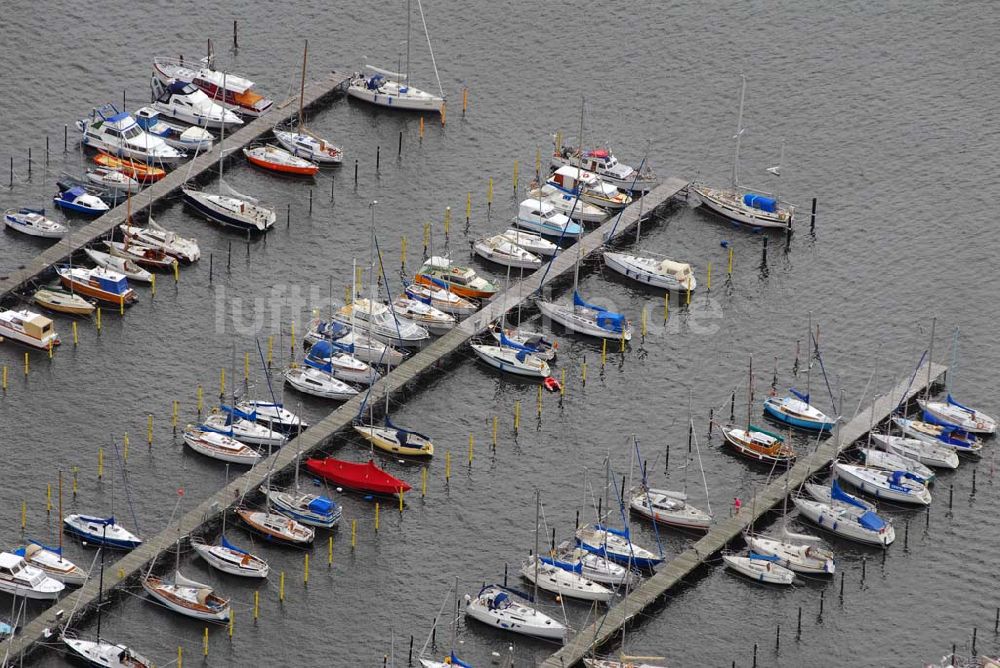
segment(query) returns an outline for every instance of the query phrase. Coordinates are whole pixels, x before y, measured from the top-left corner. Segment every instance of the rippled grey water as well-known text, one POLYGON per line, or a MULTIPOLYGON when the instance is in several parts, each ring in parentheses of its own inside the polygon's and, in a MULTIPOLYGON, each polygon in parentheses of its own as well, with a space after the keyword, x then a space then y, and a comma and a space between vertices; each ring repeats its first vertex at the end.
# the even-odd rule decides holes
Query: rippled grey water
MULTIPOLYGON (((376 536, 372 503, 344 496, 345 517, 358 520, 358 546, 352 553, 347 526, 335 532, 334 566, 327 569, 323 544, 313 548, 310 585, 302 586, 303 552, 256 546, 287 579, 287 602, 278 604, 277 577, 261 587, 261 619, 251 621, 252 586, 214 573, 184 554, 184 573, 212 581, 238 608, 234 641, 211 629, 211 665, 380 665, 394 636, 397 666, 412 633, 418 649, 456 575, 464 594, 516 567, 533 544, 534 489, 541 488, 546 530, 569 535, 578 510, 588 519, 607 452, 618 474, 629 468, 628 436, 636 434, 660 484, 666 447, 672 446, 668 482, 699 496, 696 467, 684 472, 688 410, 697 426, 714 511, 724 515, 733 496, 749 499, 766 477, 705 440, 709 408, 724 413, 754 354, 759 388, 768 384, 776 358, 780 385, 791 383, 792 358, 810 310, 821 325, 824 357, 835 393, 842 387, 852 414, 879 358, 881 391, 909 374, 927 343, 931 316, 938 315, 938 359, 948 362, 949 329, 962 327, 962 352, 954 389, 964 399, 996 413, 995 243, 990 213, 997 177, 996 9, 988 2, 913 4, 534 3, 426 2, 425 10, 450 107, 446 129, 430 119, 419 142, 418 120, 339 99, 309 120, 314 129, 341 142, 360 168, 355 190, 350 166, 306 182, 279 179, 237 162, 227 170, 227 182, 291 214, 291 222, 250 247, 172 204, 157 215, 162 224, 195 236, 216 258, 211 286, 207 258, 120 318, 106 313, 102 335, 81 322, 79 347, 64 345, 52 361, 34 354, 29 378, 21 374, 21 348, 0 345, 0 362, 10 367, 9 388, 0 401, 4 454, 0 544, 20 541, 19 505, 27 501, 29 536, 54 541, 58 520, 45 517, 45 486, 78 465, 79 495, 67 507, 94 513, 110 509, 111 484, 96 481, 97 448, 130 434, 129 487, 142 534, 151 535, 166 524, 179 486, 192 504, 224 482, 225 470, 184 450, 168 428, 172 401, 181 401, 181 424, 194 419, 197 384, 210 400, 237 350, 236 376, 254 338, 231 327, 232 300, 266 296, 273 287, 342 300, 352 258, 368 258, 368 201, 378 199, 379 238, 389 265, 398 264, 401 236, 407 236, 411 269, 428 221, 440 250, 445 206, 456 212, 448 249, 460 259, 473 236, 499 227, 512 212, 511 173, 517 159, 523 183, 557 127, 575 135, 582 96, 587 100, 587 136, 612 141, 620 156, 637 163, 646 149, 659 173, 716 180, 728 179, 740 71, 748 75, 744 174, 759 183, 786 140, 782 190, 805 211, 813 195, 820 199, 816 238, 809 237, 803 215, 789 247, 772 237, 767 269, 760 267, 762 238, 732 229, 681 202, 645 230, 639 246, 694 263, 701 281, 712 262, 714 288, 688 309, 672 304, 669 326, 662 327, 662 297, 628 284, 588 261, 581 279, 582 291, 632 315, 650 308, 650 334, 600 370, 600 347, 562 335, 558 368, 568 374, 565 402, 546 394, 541 421, 535 418, 535 387, 500 378, 466 356, 394 409, 399 421, 430 433, 454 461, 448 487, 441 455, 428 465, 427 499, 411 498, 404 514, 384 509, 376 536), (733 279, 724 282, 725 239, 736 249, 733 279), (511 425, 515 400, 522 403, 522 426, 515 440, 511 425), (488 450, 493 415, 501 422, 495 455, 488 450), (495 178, 496 200, 486 219, 487 178, 495 178), (468 234, 461 219, 469 191, 474 207, 468 234), (460 116, 461 87, 471 88, 469 115, 460 116), (145 446, 146 415, 154 415, 154 445, 145 446), (468 434, 476 436, 475 462, 466 466, 468 434), (403 156, 395 157, 399 131, 404 133, 403 156)), ((786 592, 759 588, 712 566, 628 634, 630 651, 666 656, 670 665, 750 665, 755 642, 760 665, 918 665, 968 643, 975 626, 981 650, 994 650, 998 530, 992 449, 982 459, 940 479, 930 514, 891 512, 900 525, 910 519, 909 552, 898 543, 884 556, 834 541, 846 584, 809 582, 786 592), (803 633, 794 639, 798 607, 803 607, 803 633)), ((310 73, 359 67, 363 55, 390 65, 404 49, 405 3, 334 5, 316 2, 212 6, 186 1, 149 5, 11 2, 4 7, 5 39, 0 55, 0 205, 45 204, 61 170, 83 172, 84 160, 75 141, 62 153, 62 128, 97 104, 126 96, 130 109, 147 100, 150 59, 163 54, 201 55, 206 38, 214 38, 220 58, 279 100, 296 89, 303 37, 310 40, 310 73), (240 50, 229 52, 233 17, 240 18, 240 50), (6 156, 15 156, 15 185, 7 189, 6 156)), ((186 662, 200 661, 201 626, 152 607, 134 588, 104 619, 103 633, 169 665, 182 645, 186 662)), ((518 666, 537 662, 552 646, 498 634, 469 622, 459 628, 460 656, 479 666, 512 644, 518 666)), ((273 336, 286 359, 292 319, 300 336, 309 313, 269 309, 260 337, 273 336)), ((10 270, 40 251, 38 244, 5 231, 0 240, 0 270, 10 270)), ((433 72, 415 18, 414 77, 433 88, 433 72)), ((351 436, 337 440, 330 452, 361 460, 366 452, 351 436)), ((326 404, 288 394, 313 421, 326 414, 326 404)), ((568 602, 565 613, 576 628, 586 624, 590 609, 568 602)), ((388 469, 418 484, 419 467, 386 461, 388 469)), ((683 549, 684 537, 660 535, 668 554, 683 549)), ((635 523, 644 544, 657 542, 648 524, 635 523)), ((67 549, 79 561, 94 555, 74 544, 67 549)), ((117 512, 131 520, 118 484, 117 512)), ((441 627, 438 654, 446 650, 448 630, 441 627)), ((38 662, 62 664, 54 651, 38 662)), ((56 322, 68 341, 69 320, 56 322)))

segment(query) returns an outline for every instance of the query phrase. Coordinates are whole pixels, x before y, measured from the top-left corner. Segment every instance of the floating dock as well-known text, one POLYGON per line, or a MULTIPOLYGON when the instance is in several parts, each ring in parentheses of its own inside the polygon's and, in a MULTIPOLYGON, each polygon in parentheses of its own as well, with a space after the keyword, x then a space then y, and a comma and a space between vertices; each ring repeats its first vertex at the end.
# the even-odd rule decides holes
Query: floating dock
POLYGON ((811 454, 798 460, 792 468, 776 478, 756 496, 753 504, 746 504, 735 516, 716 522, 707 534, 682 553, 657 570, 655 574, 630 593, 628 597, 599 618, 589 627, 580 631, 564 646, 541 664, 543 668, 567 668, 579 663, 594 650, 602 647, 621 635, 621 629, 681 582, 697 568, 737 539, 763 516, 783 502, 787 490, 797 489, 812 476, 824 473, 842 451, 867 434, 871 425, 879 425, 901 404, 905 405, 927 388, 927 378, 934 385, 947 373, 947 366, 931 364, 929 371, 926 365, 921 366, 916 375, 917 380, 902 382, 840 428, 839 432, 826 440, 811 454))
MULTIPOLYGON (((128 203, 123 203, 96 219, 85 227, 74 231, 38 255, 22 267, 8 274, 0 275, 0 301, 19 288, 99 239, 108 235, 120 224, 125 222, 128 212, 128 203)), ((136 199, 134 208, 137 213, 152 207, 179 189, 188 181, 194 181, 217 166, 222 148, 217 141, 211 150, 181 164, 162 179, 143 190, 143 196, 136 199)), ((246 146, 268 133, 276 125, 291 121, 298 113, 298 95, 276 104, 273 110, 251 121, 225 137, 225 146, 227 154, 246 146)), ((312 83, 305 87, 303 109, 309 109, 345 88, 352 74, 331 72, 326 80, 312 83)))
MULTIPOLYGON (((642 198, 583 237, 568 251, 557 256, 546 269, 542 268, 510 287, 448 333, 433 342, 379 380, 373 387, 372 396, 381 396, 384 392, 397 393, 424 374, 439 369, 441 360, 455 353, 502 315, 573 272, 578 253, 584 258, 634 229, 641 219, 645 220, 686 189, 688 182, 669 177, 642 198)), ((107 572, 119 574, 117 582, 104 585, 109 589, 139 578, 149 564, 174 547, 178 536, 196 534, 230 508, 245 493, 254 494, 270 475, 279 476, 294 466, 298 449, 305 455, 323 447, 340 431, 349 428, 361 409, 365 395, 359 395, 340 406, 251 470, 210 496, 115 563, 108 565, 107 572)), ((95 606, 99 596, 98 582, 92 579, 77 591, 68 595, 24 625, 19 634, 0 646, 12 664, 59 628, 69 610, 76 609, 75 619, 80 619, 95 606)), ((109 231, 123 219, 122 207, 118 207, 83 230, 45 252, 15 277, 9 277, 0 286, 9 290, 27 281, 67 255, 109 231)), ((234 134, 234 142, 247 143, 269 130, 275 122, 273 117, 255 121, 234 134)), ((307 87, 307 103, 311 104, 334 91, 345 79, 336 75, 329 81, 307 87)), ((182 185, 179 173, 175 172, 152 188, 154 201, 182 185)), ((210 168, 218 158, 210 153, 196 159, 193 169, 202 172, 210 168)))

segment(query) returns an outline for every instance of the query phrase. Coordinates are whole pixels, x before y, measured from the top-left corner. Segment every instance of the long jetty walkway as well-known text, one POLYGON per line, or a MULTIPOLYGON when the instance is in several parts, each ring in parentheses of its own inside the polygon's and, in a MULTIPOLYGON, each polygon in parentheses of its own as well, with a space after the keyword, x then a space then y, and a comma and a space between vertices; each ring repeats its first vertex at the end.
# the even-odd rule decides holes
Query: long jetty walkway
POLYGON ((744 506, 735 516, 718 521, 707 534, 682 553, 662 566, 656 573, 590 626, 582 630, 568 643, 542 663, 542 668, 567 668, 581 662, 591 651, 607 644, 615 637, 620 637, 622 626, 629 623, 668 592, 707 560, 717 554, 741 535, 764 515, 783 502, 787 490, 798 488, 811 477, 825 471, 842 451, 867 434, 871 425, 878 425, 890 416, 898 405, 908 403, 926 388, 926 382, 937 383, 948 370, 944 365, 931 364, 929 376, 927 366, 922 366, 916 375, 917 382, 904 381, 841 427, 839 433, 828 439, 811 454, 802 458, 785 473, 777 477, 755 497, 755 502, 744 506))
MULTIPOLYGON (((84 228, 74 231, 13 272, 0 276, 0 301, 12 292, 100 238, 110 234, 117 226, 125 221, 128 214, 128 203, 123 203, 93 221, 84 228)), ((222 148, 217 141, 211 150, 200 154, 192 160, 182 163, 165 177, 144 190, 142 197, 135 198, 134 207, 137 211, 153 207, 189 181, 194 181, 217 165, 222 148)), ((291 121, 298 113, 298 95, 276 104, 271 111, 241 127, 225 137, 226 154, 250 144, 270 131, 275 125, 291 121)), ((344 88, 352 75, 345 73, 331 72, 327 79, 305 86, 303 108, 309 109, 344 88)))
MULTIPOLYGON (((254 493, 272 473, 276 478, 295 465, 297 451, 308 454, 327 445, 337 433, 349 427, 361 409, 364 395, 359 395, 340 406, 268 458, 206 499, 105 570, 119 576, 117 582, 105 587, 110 588, 135 580, 158 557, 173 548, 178 536, 196 534, 226 511, 246 492, 254 493)), ((398 393, 425 373, 437 369, 443 359, 457 352, 473 337, 482 332, 493 322, 554 282, 572 273, 578 253, 576 245, 557 256, 549 266, 514 284, 448 333, 405 361, 377 382, 371 391, 374 397, 386 392, 398 393)), ((31 652, 37 643, 59 627, 68 611, 75 608, 77 621, 95 606, 99 596, 99 584, 92 578, 83 587, 58 602, 24 625, 19 634, 4 644, 0 642, 0 651, 6 650, 9 664, 16 664, 18 658, 31 652)), ((687 181, 669 177, 642 198, 578 241, 580 256, 586 257, 632 230, 640 220, 646 220, 688 186, 687 181)), ((44 254, 22 273, 22 281, 43 270, 46 262, 59 253, 54 251, 52 255, 44 254)), ((252 123, 239 132, 248 132, 239 141, 249 142, 274 124, 271 118, 263 130, 252 123)), ((307 98, 314 101, 331 90, 331 84, 307 88, 307 98)), ((107 231, 119 221, 115 220, 94 231, 95 236, 107 231)), ((176 183, 165 188, 172 189, 181 185, 176 183)))

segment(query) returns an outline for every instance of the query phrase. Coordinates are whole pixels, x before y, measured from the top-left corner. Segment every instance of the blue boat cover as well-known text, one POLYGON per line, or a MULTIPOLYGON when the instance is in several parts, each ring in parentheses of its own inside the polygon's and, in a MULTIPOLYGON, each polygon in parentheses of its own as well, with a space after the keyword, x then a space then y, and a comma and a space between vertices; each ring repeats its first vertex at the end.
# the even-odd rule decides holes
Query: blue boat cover
POLYGON ((366 87, 370 90, 377 90, 381 85, 384 80, 383 76, 379 74, 375 74, 366 81, 366 87))
POLYGON ((242 419, 254 422, 256 422, 257 418, 256 410, 249 412, 242 411, 238 408, 230 406, 224 404, 220 404, 220 410, 225 413, 229 414, 233 418, 242 419))
POLYGON ((432 303, 432 299, 428 296, 425 296, 416 290, 411 291, 409 284, 406 289, 408 296, 416 301, 426 304, 430 305, 432 303))
POLYGON ((948 404, 952 405, 970 412, 975 413, 974 409, 967 407, 953 399, 952 395, 949 393, 946 400, 948 404))
POLYGON ((503 603, 509 600, 509 595, 503 592, 501 592, 496 594, 493 598, 490 603, 490 609, 497 609, 501 607, 503 603))
POLYGON ((310 348, 309 355, 311 357, 322 360, 331 356, 333 352, 333 345, 328 341, 322 340, 317 342, 310 348))
POLYGON ((23 558, 24 557, 26 556, 26 551, 25 546, 21 546, 17 548, 12 552, 12 553, 23 558))
POLYGON ((867 506, 851 495, 842 490, 839 484, 838 480, 834 479, 831 485, 831 499, 839 501, 860 508, 867 508, 867 506))
POLYGON ((308 505, 309 510, 317 514, 326 516, 332 514, 335 505, 333 501, 323 496, 318 496, 311 501, 308 505))
POLYGON ((890 485, 893 489, 905 490, 901 483, 903 479, 909 479, 918 482, 922 482, 923 478, 913 473, 901 470, 895 470, 890 473, 889 479, 890 485))
POLYGON ((766 555, 758 553, 751 551, 749 554, 749 558, 752 560, 765 561, 776 563, 780 561, 779 557, 771 555, 766 555))
POLYGON ((564 570, 579 574, 582 573, 582 562, 577 562, 573 563, 559 560, 552 558, 543 556, 540 560, 544 563, 555 566, 564 570))
POLYGON ((592 310, 602 312, 608 310, 602 307, 588 303, 584 300, 582 298, 577 291, 574 291, 573 296, 573 300, 574 306, 584 307, 592 310))
POLYGON ((450 655, 450 662, 452 666, 457 666, 461 668, 471 668, 473 667, 469 664, 460 660, 456 655, 453 650, 450 655))
POLYGON ((57 547, 50 547, 39 542, 34 540, 29 539, 28 543, 36 545, 47 551, 60 555, 62 554, 61 548, 57 547))
MULTIPOLYGON (((537 352, 537 349, 533 347, 523 345, 507 338, 501 330, 500 341, 501 345, 510 348, 528 353, 533 353, 537 352)), ((522 355, 518 355, 519 360, 523 361, 522 355)))
POLYGON ((770 213, 774 213, 777 209, 777 199, 760 194, 752 193, 746 193, 743 197, 743 201, 745 205, 754 208, 770 213))
POLYGON ((597 530, 602 530, 608 533, 619 536, 624 538, 629 539, 630 534, 627 528, 620 530, 598 524, 596 526, 597 530))
POLYGON ((123 276, 116 280, 106 276, 98 276, 99 287, 103 290, 118 295, 122 295, 128 290, 127 279, 123 276))
POLYGON ((221 538, 221 545, 226 548, 242 554, 250 554, 242 549, 232 544, 226 539, 225 534, 221 538))
POLYGON ((115 520, 114 516, 106 518, 100 518, 91 516, 81 515, 79 517, 84 520, 90 523, 102 525, 106 525, 110 526, 115 524, 115 520))
POLYGON ((869 530, 878 532, 885 528, 886 525, 884 520, 874 512, 870 511, 867 511, 859 517, 858 521, 861 526, 869 530))
POLYGON ((806 393, 802 393, 793 388, 790 388, 790 393, 802 401, 808 404, 810 399, 810 395, 806 393))
POLYGON ((396 430, 397 435, 400 439, 401 446, 406 443, 405 435, 412 434, 422 438, 428 441, 431 439, 424 434, 394 424, 387 414, 385 420, 386 427, 396 430))
POLYGON ((450 285, 445 281, 425 274, 423 275, 435 285, 442 288, 448 290, 450 285))
POLYGON ((74 200, 79 197, 87 194, 86 190, 80 186, 73 186, 68 190, 63 192, 60 198, 65 201, 70 202, 74 200))
POLYGON ((581 307, 597 311, 596 324, 603 329, 619 333, 624 331, 626 323, 626 318, 621 314, 609 311, 605 308, 594 305, 587 302, 582 299, 577 291, 573 292, 573 302, 575 306, 581 307))

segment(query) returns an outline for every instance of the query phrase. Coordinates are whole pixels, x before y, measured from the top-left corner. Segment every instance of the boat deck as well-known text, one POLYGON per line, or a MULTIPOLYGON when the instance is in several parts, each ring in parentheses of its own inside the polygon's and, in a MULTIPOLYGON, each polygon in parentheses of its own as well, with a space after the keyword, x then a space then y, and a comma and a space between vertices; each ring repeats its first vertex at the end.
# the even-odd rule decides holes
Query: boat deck
MULTIPOLYGON (((916 375, 920 382, 905 380, 842 426, 839 433, 826 440, 810 455, 802 458, 784 474, 778 476, 756 496, 754 504, 745 504, 739 513, 714 524, 708 533, 675 558, 662 565, 654 575, 630 593, 628 599, 620 602, 586 629, 582 629, 563 647, 541 664, 543 668, 564 668, 578 664, 594 649, 600 648, 621 635, 621 627, 640 615, 707 560, 720 552, 763 516, 782 503, 787 489, 795 489, 814 475, 824 473, 841 451, 868 433, 870 424, 878 425, 888 418, 897 405, 909 403, 926 388, 927 368, 923 365, 916 375)), ((947 366, 931 364, 930 375, 932 384, 938 383, 947 371, 947 366)))

